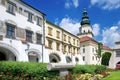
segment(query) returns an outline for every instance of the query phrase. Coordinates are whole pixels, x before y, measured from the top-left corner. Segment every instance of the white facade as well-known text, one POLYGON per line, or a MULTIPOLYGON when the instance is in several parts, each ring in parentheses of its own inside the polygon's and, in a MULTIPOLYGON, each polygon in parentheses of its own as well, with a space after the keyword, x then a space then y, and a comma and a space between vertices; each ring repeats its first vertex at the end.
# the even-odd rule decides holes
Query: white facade
POLYGON ((82 57, 85 64, 98 64, 98 58, 96 56, 96 50, 98 46, 99 45, 95 42, 91 40, 89 41, 81 42, 80 45, 81 43, 80 48, 80 52, 82 57))
POLYGON ((20 0, 0 0, 0 60, 6 60, 19 61, 23 61, 40 62, 49 62, 49 57, 46 56, 48 56, 47 51, 44 47, 44 20, 45 14, 37 10, 25 3, 20 0))
POLYGON ((116 42, 115 45, 114 50, 113 48, 113 52, 110 59, 109 64, 109 68, 111 68, 115 69, 117 64, 120 64, 120 42, 116 42))

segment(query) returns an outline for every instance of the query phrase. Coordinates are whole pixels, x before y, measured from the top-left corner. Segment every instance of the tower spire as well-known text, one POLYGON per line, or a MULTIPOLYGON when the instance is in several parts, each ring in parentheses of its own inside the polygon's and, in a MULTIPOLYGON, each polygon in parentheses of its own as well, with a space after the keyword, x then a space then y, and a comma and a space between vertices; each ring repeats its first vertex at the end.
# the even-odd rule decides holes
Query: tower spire
POLYGON ((84 6, 84 9, 82 17, 81 26, 84 25, 90 25, 90 21, 88 15, 86 8, 84 6))

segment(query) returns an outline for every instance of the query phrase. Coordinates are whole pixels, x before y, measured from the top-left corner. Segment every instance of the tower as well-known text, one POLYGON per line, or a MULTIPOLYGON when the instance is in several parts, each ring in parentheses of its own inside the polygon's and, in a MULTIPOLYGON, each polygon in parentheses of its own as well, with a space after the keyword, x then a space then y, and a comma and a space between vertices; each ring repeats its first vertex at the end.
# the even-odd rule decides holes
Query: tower
POLYGON ((94 36, 92 32, 92 28, 90 24, 90 22, 87 11, 86 12, 86 8, 85 7, 82 15, 82 21, 80 23, 81 25, 79 29, 79 33, 76 35, 80 38, 85 37, 86 36, 91 38, 95 37, 94 36))

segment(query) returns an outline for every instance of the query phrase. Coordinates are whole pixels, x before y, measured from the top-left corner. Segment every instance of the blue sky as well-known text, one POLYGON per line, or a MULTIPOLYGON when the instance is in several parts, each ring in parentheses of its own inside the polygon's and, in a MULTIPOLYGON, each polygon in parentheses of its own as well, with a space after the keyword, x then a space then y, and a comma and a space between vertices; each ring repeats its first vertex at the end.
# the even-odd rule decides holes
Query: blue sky
POLYGON ((37 9, 41 11, 46 14, 46 19, 51 22, 61 27, 74 34, 77 34, 79 31, 80 23, 82 16, 83 8, 86 7, 87 9, 88 14, 90 19, 92 28, 93 28, 93 32, 95 36, 94 39, 100 42, 101 42, 106 45, 111 47, 111 49, 114 45, 114 42, 119 41, 120 41, 120 0, 22 0, 24 1, 32 6, 37 9))

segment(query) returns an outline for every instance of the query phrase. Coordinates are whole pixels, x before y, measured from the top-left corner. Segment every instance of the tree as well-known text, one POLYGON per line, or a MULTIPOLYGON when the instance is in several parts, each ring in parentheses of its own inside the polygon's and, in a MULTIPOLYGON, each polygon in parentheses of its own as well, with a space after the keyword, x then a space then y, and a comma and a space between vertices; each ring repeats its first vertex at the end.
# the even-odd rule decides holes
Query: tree
POLYGON ((96 54, 95 54, 98 59, 98 63, 99 65, 101 60, 102 54, 103 44, 102 43, 98 43, 98 48, 96 50, 96 54))
POLYGON ((110 52, 106 52, 104 53, 103 53, 102 57, 101 64, 104 65, 108 66, 109 65, 109 61, 111 56, 111 53, 110 52))

